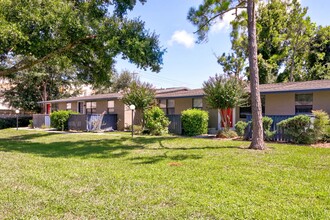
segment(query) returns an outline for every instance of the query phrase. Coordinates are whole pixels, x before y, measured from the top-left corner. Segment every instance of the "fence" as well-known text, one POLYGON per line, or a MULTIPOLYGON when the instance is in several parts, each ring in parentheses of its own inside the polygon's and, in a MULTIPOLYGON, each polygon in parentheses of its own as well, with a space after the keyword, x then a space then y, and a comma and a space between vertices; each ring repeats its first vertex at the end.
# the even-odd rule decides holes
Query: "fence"
POLYGON ((89 131, 98 130, 117 130, 117 114, 103 114, 105 115, 99 114, 89 114, 87 115, 83 114, 79 114, 77 115, 70 115, 69 122, 68 121, 69 129, 70 130, 85 130, 89 131))
MULTIPOLYGON (((75 130, 82 131, 89 130, 87 131, 100 129, 103 130, 117 130, 117 114, 103 114, 105 115, 97 114, 71 114, 68 121, 68 126, 69 130, 75 130)), ((40 128, 44 126, 49 127, 50 127, 50 117, 49 115, 41 114, 34 114, 33 117, 33 126, 36 128, 40 128)))
POLYGON ((68 121, 68 126, 69 130, 72 130, 83 131, 87 130, 87 115, 83 114, 71 114, 68 121))
POLYGON ((50 116, 46 114, 33 114, 33 127, 36 128, 40 128, 44 126, 49 127, 50 127, 50 116))
POLYGON ((167 115, 167 117, 168 117, 170 121, 170 125, 168 127, 170 133, 181 135, 182 133, 182 128, 181 115, 167 115))
MULTIPOLYGON (((272 118, 273 122, 271 126, 270 131, 276 131, 275 135, 273 136, 271 140, 274 141, 290 141, 289 137, 286 136, 284 132, 284 129, 277 126, 277 122, 278 123, 289 118, 294 117, 294 115, 268 115, 266 116, 272 118)), ((247 138, 252 138, 252 123, 249 123, 247 129, 247 138)), ((248 122, 252 120, 252 115, 247 115, 246 121, 248 122)))

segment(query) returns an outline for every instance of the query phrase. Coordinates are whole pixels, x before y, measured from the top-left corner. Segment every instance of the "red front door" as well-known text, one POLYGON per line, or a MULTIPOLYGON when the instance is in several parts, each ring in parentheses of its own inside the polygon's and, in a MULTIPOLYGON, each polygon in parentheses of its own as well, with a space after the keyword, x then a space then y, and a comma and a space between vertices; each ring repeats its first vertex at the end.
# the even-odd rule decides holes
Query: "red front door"
POLYGON ((51 104, 49 103, 47 104, 46 105, 46 114, 50 114, 51 112, 51 104))

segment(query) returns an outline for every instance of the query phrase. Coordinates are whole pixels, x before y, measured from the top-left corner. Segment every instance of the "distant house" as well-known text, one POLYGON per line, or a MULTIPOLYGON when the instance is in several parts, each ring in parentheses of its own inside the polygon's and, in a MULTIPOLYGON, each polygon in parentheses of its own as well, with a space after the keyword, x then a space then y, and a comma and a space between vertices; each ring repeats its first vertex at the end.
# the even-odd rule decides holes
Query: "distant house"
MULTIPOLYGON (((59 110, 70 110, 75 111, 83 115, 101 114, 105 112, 110 115, 116 115, 117 121, 116 126, 111 126, 116 128, 119 130, 124 130, 125 127, 131 125, 132 117, 131 110, 120 99, 124 96, 120 93, 111 93, 109 94, 100 94, 87 96, 75 97, 64 99, 46 101, 41 103, 46 104, 46 110, 44 114, 49 115, 51 112, 59 110)), ((178 88, 161 89, 157 89, 156 92, 157 95, 170 93, 180 91, 184 91, 189 89, 183 87, 176 87, 178 88)))
MULTIPOLYGON (((310 114, 312 110, 324 110, 330 114, 330 80, 320 80, 316 81, 271 84, 266 84, 260 85, 260 90, 262 98, 262 104, 263 114, 271 116, 280 115, 292 116, 298 114, 310 114)), ((76 97, 65 99, 46 101, 47 107, 46 115, 52 111, 57 110, 71 110, 76 111, 81 114, 100 114, 104 111, 109 114, 116 114, 117 120, 117 124, 116 128, 123 131, 126 126, 131 124, 131 110, 121 102, 122 93, 112 93, 110 94, 103 94, 88 96, 76 97)), ((156 90, 156 97, 159 107, 169 116, 179 116, 183 110, 194 108, 202 109, 209 112, 209 128, 221 129, 221 120, 220 115, 217 109, 210 109, 205 101, 205 95, 203 89, 188 89, 184 87, 179 88, 161 89, 156 90)), ((251 116, 251 107, 237 107, 233 109, 232 126, 239 120, 246 120, 247 116, 251 116)))
MULTIPOLYGON (((264 115, 288 115, 307 114, 311 114, 311 110, 323 110, 329 114, 330 114, 330 80, 314 80, 316 81, 296 82, 281 83, 271 84, 264 84, 260 85, 260 91, 262 99, 262 107, 264 115)), ((241 119, 245 118, 246 114, 251 114, 251 107, 245 108, 240 108, 240 113, 238 117, 241 119)))

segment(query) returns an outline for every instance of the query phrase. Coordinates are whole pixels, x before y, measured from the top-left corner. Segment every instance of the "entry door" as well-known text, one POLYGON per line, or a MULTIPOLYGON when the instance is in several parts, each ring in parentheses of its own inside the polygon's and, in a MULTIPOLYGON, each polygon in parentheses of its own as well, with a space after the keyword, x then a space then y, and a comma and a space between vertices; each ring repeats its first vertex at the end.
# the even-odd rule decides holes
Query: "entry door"
POLYGON ((50 114, 51 112, 51 105, 52 104, 48 103, 46 105, 46 114, 50 114))
POLYGON ((84 114, 85 112, 85 108, 84 107, 85 103, 83 102, 78 102, 77 107, 77 112, 81 114, 84 114))

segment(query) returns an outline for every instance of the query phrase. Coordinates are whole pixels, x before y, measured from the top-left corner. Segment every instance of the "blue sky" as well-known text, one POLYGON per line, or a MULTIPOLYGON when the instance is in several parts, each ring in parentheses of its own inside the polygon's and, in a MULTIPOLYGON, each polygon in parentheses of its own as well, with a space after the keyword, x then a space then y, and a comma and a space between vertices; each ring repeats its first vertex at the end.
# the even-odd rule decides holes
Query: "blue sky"
MULTIPOLYGON (((160 72, 156 73, 139 69, 134 65, 122 60, 118 60, 116 67, 119 72, 125 69, 136 72, 142 81, 146 81, 152 83, 155 87, 162 88, 181 86, 185 86, 191 88, 201 88, 204 81, 218 73, 222 73, 221 66, 217 64, 215 55, 219 55, 230 50, 231 45, 229 39, 230 28, 229 23, 231 15, 224 17, 224 21, 216 25, 209 33, 209 42, 201 44, 195 44, 196 36, 192 33, 197 29, 186 19, 189 7, 197 7, 201 0, 148 0, 145 5, 138 4, 131 13, 129 11, 129 17, 139 17, 145 22, 146 28, 158 34, 162 47, 167 50, 163 58, 164 63, 160 72)), ((330 0, 301 0, 302 5, 309 8, 308 13, 312 21, 319 25, 330 25, 329 13, 330 5, 330 0)))

